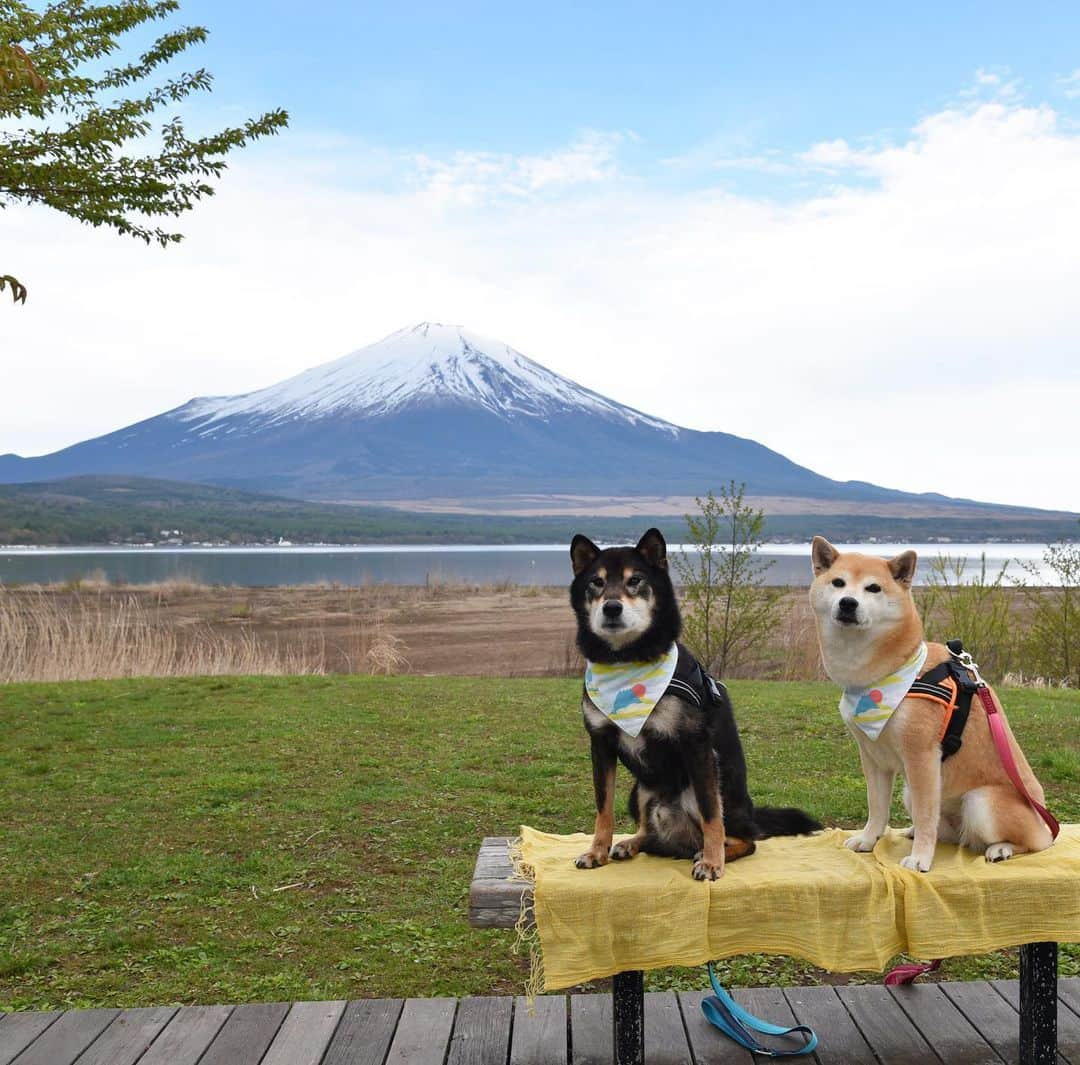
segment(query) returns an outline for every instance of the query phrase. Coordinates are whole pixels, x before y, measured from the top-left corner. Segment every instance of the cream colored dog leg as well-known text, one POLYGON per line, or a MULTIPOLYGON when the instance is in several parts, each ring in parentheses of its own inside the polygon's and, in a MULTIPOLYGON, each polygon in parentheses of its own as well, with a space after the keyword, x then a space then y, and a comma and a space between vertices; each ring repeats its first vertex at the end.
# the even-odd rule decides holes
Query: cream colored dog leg
POLYGON ((888 825, 895 780, 895 773, 891 770, 880 766, 865 755, 860 743, 859 752, 867 788, 868 808, 868 820, 862 832, 846 841, 846 846, 853 850, 862 852, 871 851, 879 838, 884 834, 888 825))
POLYGON ((901 860, 900 866, 914 871, 927 872, 932 867, 941 812, 941 780, 940 757, 936 751, 921 753, 905 762, 905 773, 909 789, 914 838, 911 854, 901 860))

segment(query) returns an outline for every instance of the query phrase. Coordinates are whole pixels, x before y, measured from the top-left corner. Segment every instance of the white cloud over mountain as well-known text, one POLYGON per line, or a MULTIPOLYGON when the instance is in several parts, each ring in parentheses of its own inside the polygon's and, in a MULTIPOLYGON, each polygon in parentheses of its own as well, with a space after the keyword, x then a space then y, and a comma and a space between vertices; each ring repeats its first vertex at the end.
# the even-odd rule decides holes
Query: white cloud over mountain
POLYGON ((369 152, 330 144, 305 157, 300 135, 236 162, 215 198, 181 224, 189 239, 162 253, 40 211, 0 212, 1 266, 31 286, 26 307, 0 307, 5 386, 0 391, 0 452, 42 453, 202 395, 249 391, 375 340, 408 322, 426 319, 463 322, 606 395, 680 424, 750 436, 827 475, 998 501, 1080 509, 1075 418, 1080 405, 1080 132, 1049 105, 1024 104, 1010 91, 927 114, 903 136, 866 142, 856 135, 812 145, 786 160, 767 148, 746 154, 740 176, 760 157, 773 177, 790 172, 796 182, 783 198, 734 190, 723 167, 703 166, 698 182, 674 185, 624 161, 636 146, 627 134, 590 132, 547 154, 459 152, 443 156, 380 157, 377 181, 368 181, 369 152))

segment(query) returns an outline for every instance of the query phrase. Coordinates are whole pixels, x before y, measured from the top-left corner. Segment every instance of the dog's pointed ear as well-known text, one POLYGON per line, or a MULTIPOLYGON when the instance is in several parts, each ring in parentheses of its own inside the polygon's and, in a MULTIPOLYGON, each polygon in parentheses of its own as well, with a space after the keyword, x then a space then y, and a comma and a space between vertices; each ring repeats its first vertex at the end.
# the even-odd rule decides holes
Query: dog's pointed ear
POLYGON ((593 563, 600 552, 599 548, 590 540, 582 534, 576 534, 571 542, 570 551, 573 572, 576 577, 593 563))
POLYGON ((812 545, 812 563, 814 576, 818 576, 828 570, 839 556, 837 549, 823 537, 818 535, 813 538, 812 545))
POLYGON ((665 539, 659 530, 654 527, 649 529, 640 539, 636 546, 636 550, 647 559, 650 565, 665 569, 667 568, 667 551, 665 539))
POLYGON ((916 551, 908 550, 889 560, 887 564, 892 575, 897 582, 907 587, 911 585, 916 571, 917 561, 916 551))

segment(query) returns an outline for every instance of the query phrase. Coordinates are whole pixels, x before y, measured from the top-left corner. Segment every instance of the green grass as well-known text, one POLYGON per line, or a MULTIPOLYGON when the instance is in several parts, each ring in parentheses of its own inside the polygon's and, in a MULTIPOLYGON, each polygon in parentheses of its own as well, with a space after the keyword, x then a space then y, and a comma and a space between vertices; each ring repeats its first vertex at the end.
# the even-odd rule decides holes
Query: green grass
MULTIPOLYGON (((2 686, 0 701, 0 1008, 25 1008, 508 992, 520 989, 524 963, 511 954, 512 932, 473 930, 466 923, 467 893, 477 846, 484 835, 513 833, 522 821, 557 832, 591 826, 590 766, 577 706, 580 681, 349 677, 142 680, 2 686)), ((839 723, 833 689, 825 684, 732 683, 758 802, 800 804, 829 822, 854 826, 864 815, 864 791, 855 749, 839 723)), ((1063 821, 1080 818, 1079 694, 1014 690, 1007 697, 1010 713, 1063 821)), ((736 984, 820 980, 821 973, 791 960, 746 957, 724 964, 722 976, 736 984)), ((948 963, 950 978, 1015 974, 1015 952, 948 963)), ((701 972, 673 969, 649 975, 652 988, 702 986, 701 972)), ((1080 950, 1064 948, 1063 971, 1080 974, 1080 950)))

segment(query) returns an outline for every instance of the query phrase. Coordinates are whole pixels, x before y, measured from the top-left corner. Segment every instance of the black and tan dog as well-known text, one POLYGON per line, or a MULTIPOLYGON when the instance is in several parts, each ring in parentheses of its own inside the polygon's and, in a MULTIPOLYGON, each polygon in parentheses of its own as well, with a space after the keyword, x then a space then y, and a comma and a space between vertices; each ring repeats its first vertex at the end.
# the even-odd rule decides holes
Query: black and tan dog
POLYGON ((746 765, 727 690, 715 684, 678 640, 682 623, 668 568, 665 540, 659 531, 651 528, 636 545, 601 550, 584 535, 575 536, 570 547, 574 578, 569 594, 578 622, 577 644, 589 664, 582 707, 590 738, 597 814, 591 847, 575 861, 579 868, 594 868, 613 860, 633 859, 639 852, 693 860, 693 877, 711 881, 722 875, 725 862, 753 853, 756 840, 773 835, 796 835, 818 830, 821 825, 799 809, 755 808, 748 791, 746 765), (630 795, 630 812, 639 827, 635 836, 612 847, 615 774, 620 760, 636 779, 630 795), (628 686, 604 707, 597 676, 615 678, 610 690, 618 689, 625 666, 628 686), (654 704, 646 694, 646 685, 634 683, 635 675, 661 676, 654 704), (643 708, 630 728, 619 706, 639 701, 634 693, 641 693, 643 708))

